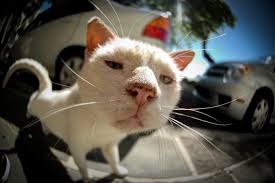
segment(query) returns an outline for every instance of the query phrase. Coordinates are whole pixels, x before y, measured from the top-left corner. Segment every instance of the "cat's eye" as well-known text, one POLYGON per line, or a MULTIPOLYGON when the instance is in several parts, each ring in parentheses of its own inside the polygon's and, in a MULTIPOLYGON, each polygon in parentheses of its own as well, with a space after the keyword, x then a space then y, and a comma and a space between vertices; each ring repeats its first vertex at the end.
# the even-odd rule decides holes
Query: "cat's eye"
POLYGON ((165 84, 170 84, 174 81, 171 77, 164 75, 160 75, 160 81, 165 84))
POLYGON ((119 70, 123 69, 123 65, 119 63, 112 61, 105 61, 105 64, 111 68, 117 70, 119 70))

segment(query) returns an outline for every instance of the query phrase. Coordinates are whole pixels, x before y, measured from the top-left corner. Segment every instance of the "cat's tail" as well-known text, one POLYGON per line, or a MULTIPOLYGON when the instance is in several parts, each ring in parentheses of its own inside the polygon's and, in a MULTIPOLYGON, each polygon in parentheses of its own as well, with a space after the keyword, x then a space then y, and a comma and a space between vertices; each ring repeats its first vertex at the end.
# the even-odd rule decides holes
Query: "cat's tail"
POLYGON ((41 64, 34 60, 26 58, 16 61, 9 69, 9 70, 6 75, 2 86, 4 89, 8 81, 14 72, 20 69, 25 69, 32 72, 38 79, 39 81, 39 92, 41 92, 47 90, 52 90, 52 84, 47 71, 41 64))

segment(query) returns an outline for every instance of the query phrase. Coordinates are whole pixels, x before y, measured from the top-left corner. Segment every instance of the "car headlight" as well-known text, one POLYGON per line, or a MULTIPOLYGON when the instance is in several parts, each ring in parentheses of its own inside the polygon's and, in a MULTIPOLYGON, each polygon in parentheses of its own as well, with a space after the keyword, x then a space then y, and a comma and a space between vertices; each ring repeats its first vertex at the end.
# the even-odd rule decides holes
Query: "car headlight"
POLYGON ((237 81, 241 79, 245 74, 249 73, 252 69, 249 67, 245 65, 239 65, 241 66, 234 67, 230 69, 228 69, 224 76, 223 81, 226 82, 230 80, 237 81))

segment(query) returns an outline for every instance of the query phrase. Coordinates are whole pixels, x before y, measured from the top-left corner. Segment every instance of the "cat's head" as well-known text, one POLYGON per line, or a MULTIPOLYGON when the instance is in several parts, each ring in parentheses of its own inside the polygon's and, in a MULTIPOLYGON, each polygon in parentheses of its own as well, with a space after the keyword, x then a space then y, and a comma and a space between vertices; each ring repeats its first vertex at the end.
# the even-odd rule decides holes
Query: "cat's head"
POLYGON ((98 18, 93 18, 88 22, 87 37, 87 44, 85 56, 85 62, 81 74, 82 77, 94 86, 92 86, 82 79, 78 79, 80 95, 83 102, 98 101, 99 103, 93 106, 93 110, 97 110, 97 116, 101 119, 99 123, 105 123, 118 129, 124 132, 129 133, 159 128, 165 124, 167 120, 164 116, 168 116, 171 112, 172 108, 162 106, 174 106, 179 102, 181 87, 181 72, 190 62, 194 56, 194 52, 190 51, 180 51, 168 53, 161 49, 143 42, 131 40, 127 38, 120 38, 110 31, 110 29, 98 18))

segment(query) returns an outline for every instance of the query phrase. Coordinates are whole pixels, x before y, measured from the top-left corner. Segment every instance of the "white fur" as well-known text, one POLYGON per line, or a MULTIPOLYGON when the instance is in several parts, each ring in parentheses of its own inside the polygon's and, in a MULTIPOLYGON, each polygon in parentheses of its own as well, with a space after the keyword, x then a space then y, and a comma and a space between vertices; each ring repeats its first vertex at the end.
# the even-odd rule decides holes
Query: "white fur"
MULTIPOLYGON (((140 42, 127 39, 122 39, 118 38, 111 41, 95 50, 91 56, 87 55, 83 69, 80 75, 86 80, 97 87, 94 87, 83 80, 79 78, 73 87, 61 91, 41 90, 33 94, 29 102, 28 111, 40 118, 43 123, 55 134, 67 143, 74 159, 79 168, 84 179, 88 180, 85 156, 88 151, 99 146, 103 151, 104 155, 115 173, 122 175, 127 175, 127 170, 119 165, 118 147, 117 144, 128 134, 143 131, 150 129, 157 129, 164 125, 166 121, 161 115, 161 113, 168 116, 172 110, 160 108, 162 105, 175 106, 179 99, 180 89, 180 73, 171 57, 165 51, 150 45, 140 42), (137 82, 146 82, 156 87, 157 93, 157 98, 151 102, 139 108, 139 116, 143 126, 138 128, 135 125, 135 121, 129 118, 136 113, 138 107, 135 103, 133 97, 128 95, 126 91, 127 86, 133 79, 137 82), (61 112, 57 112, 50 116, 44 116, 48 111, 87 102, 100 102, 95 104, 85 105, 65 110, 61 112), (123 64, 123 70, 113 70, 105 64, 104 60, 114 61, 123 64), (161 82, 159 78, 161 74, 169 76, 175 80, 172 84, 166 85, 161 82)), ((41 69, 34 61, 29 60, 28 63, 34 62, 31 66, 41 69)), ((48 81, 48 75, 41 71, 43 76, 45 81, 48 81)))

